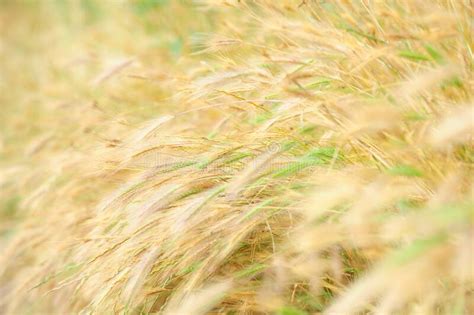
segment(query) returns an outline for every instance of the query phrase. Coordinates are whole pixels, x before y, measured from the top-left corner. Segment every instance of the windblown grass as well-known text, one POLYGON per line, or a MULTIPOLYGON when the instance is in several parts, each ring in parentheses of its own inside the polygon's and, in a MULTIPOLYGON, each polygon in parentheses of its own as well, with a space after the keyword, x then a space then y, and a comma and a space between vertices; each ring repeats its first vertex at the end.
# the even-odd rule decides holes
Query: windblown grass
POLYGON ((0 163, 0 314, 68 314, 72 313, 255 314, 468 314, 474 312, 473 172, 474 148, 472 5, 467 1, 140 1, 125 3, 87 1, 73 2, 1 2, 1 114, 0 163))

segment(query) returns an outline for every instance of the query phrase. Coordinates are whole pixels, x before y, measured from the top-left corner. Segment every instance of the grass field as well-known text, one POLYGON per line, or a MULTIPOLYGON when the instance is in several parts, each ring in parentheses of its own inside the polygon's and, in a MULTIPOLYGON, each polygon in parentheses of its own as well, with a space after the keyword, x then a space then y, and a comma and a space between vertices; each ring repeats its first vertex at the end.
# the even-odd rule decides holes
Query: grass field
POLYGON ((313 314, 474 314, 474 79, 473 4, 468 0, 371 0, 240 0, 167 0, 107 1, 0 0, 0 314, 271 314, 290 315, 313 314))

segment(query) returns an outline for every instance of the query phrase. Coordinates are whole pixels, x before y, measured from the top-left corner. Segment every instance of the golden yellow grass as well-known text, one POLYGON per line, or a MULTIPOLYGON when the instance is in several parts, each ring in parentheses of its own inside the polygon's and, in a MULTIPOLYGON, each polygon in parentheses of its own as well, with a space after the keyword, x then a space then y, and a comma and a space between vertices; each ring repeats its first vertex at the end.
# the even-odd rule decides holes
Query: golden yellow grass
POLYGON ((156 1, 113 2, 85 1, 59 2, 0 2, 1 51, 0 224, 0 314, 137 314, 141 313, 186 314, 468 314, 474 312, 474 236, 473 171, 474 149, 472 4, 468 1, 156 1))

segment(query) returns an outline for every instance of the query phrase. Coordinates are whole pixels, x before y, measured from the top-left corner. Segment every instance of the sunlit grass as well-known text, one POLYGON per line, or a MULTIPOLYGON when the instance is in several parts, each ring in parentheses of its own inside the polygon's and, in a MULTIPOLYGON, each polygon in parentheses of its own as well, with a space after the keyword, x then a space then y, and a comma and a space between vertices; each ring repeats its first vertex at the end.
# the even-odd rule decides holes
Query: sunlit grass
POLYGON ((0 2, 1 56, 0 103, 0 313, 11 314, 143 314, 361 314, 468 314, 474 312, 473 231, 474 216, 473 151, 472 7, 465 1, 185 1, 141 0, 127 2, 77 1, 9 2, 0 2))

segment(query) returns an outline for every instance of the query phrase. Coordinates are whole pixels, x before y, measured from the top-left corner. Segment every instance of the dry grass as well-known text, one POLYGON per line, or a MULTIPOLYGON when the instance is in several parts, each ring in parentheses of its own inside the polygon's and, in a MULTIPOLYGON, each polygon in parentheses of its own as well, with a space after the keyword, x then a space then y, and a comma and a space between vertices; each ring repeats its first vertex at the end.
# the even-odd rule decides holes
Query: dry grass
POLYGON ((474 195, 473 174, 474 148, 472 4, 467 1, 193 1, 141 1, 126 3, 87 1, 69 2, 0 2, 2 106, 0 148, 0 314, 132 313, 208 314, 468 314, 473 313, 474 267, 474 195))

